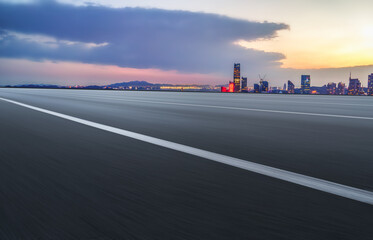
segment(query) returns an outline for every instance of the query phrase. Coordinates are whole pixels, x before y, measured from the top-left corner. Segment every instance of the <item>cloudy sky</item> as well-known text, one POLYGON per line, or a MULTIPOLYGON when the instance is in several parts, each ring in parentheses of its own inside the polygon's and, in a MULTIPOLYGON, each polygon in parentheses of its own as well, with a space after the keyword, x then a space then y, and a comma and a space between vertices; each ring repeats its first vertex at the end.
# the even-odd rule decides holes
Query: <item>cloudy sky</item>
POLYGON ((259 1, 249 0, 126 0, 95 0, 91 1, 67 0, 56 1, 48 0, 0 0, 0 84, 47 83, 66 85, 74 84, 105 84, 124 81, 141 80, 157 83, 174 83, 223 84, 231 80, 234 62, 241 62, 243 75, 248 76, 251 85, 258 80, 258 74, 266 74, 271 86, 282 86, 288 79, 299 85, 301 74, 311 74, 312 84, 320 86, 328 82, 347 82, 350 71, 366 85, 367 75, 373 71, 373 16, 371 12, 373 1, 363 0, 331 0, 327 1, 317 0, 263 0, 259 1))

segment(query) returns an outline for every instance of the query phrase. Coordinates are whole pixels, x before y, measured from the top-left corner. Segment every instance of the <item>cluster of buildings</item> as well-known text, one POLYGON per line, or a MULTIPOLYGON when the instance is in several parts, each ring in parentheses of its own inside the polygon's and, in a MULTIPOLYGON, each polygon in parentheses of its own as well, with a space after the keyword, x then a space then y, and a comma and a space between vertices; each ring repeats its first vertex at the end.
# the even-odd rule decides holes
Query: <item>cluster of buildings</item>
POLYGON ((326 86, 328 96, 329 95, 344 95, 346 94, 346 90, 345 83, 341 82, 337 84, 333 82, 332 83, 328 83, 326 86))
POLYGON ((229 87, 221 87, 221 92, 244 92, 248 90, 247 83, 247 77, 242 77, 242 80, 241 78, 240 67, 240 63, 235 63, 234 66, 233 81, 231 82, 229 82, 229 87))
POLYGON ((349 84, 347 90, 345 84, 341 82, 337 84, 333 82, 327 84, 326 86, 327 90, 327 94, 332 95, 366 95, 373 96, 373 74, 368 75, 368 85, 366 89, 366 93, 365 91, 360 80, 356 78, 352 78, 350 73, 349 84))
POLYGON ((337 84, 332 82, 327 84, 327 88, 328 94, 333 95, 346 95, 344 94, 351 95, 366 95, 373 96, 373 74, 368 75, 368 82, 367 91, 365 92, 361 82, 360 80, 356 78, 352 78, 350 73, 349 84, 349 85, 347 89, 345 89, 345 84, 341 82, 337 84))
MULTIPOLYGON (((319 94, 318 90, 311 90, 311 75, 301 75, 301 85, 300 89, 296 89, 294 83, 289 80, 287 84, 287 90, 285 82, 283 89, 277 88, 269 88, 269 82, 259 76, 260 82, 254 84, 252 88, 249 88, 248 85, 247 77, 241 77, 241 67, 240 63, 234 63, 233 81, 229 82, 228 87, 221 86, 221 92, 240 92, 263 93, 268 93, 305 94, 319 94)), ((341 82, 337 83, 331 82, 324 86, 324 90, 326 87, 326 92, 322 94, 337 95, 368 95, 373 96, 373 73, 368 76, 368 85, 365 92, 363 87, 359 79, 355 79, 350 76, 349 80, 349 84, 347 90, 345 83, 341 82)))
MULTIPOLYGON (((240 63, 235 63, 234 66, 233 81, 229 82, 229 87, 221 87, 221 92, 249 92, 248 86, 247 83, 247 77, 242 77, 241 79, 241 73, 240 63)), ((259 84, 254 84, 254 91, 258 93, 267 92, 268 92, 269 88, 269 83, 263 79, 261 79, 259 84)))

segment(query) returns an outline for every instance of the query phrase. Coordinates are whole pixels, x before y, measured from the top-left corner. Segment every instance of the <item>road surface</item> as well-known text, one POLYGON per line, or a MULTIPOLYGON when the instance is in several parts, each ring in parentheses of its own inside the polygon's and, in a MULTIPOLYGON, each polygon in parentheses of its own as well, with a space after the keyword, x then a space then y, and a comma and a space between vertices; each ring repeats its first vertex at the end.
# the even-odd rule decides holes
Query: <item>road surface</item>
POLYGON ((373 233, 373 154, 373 98, 367 97, 198 93, 108 91, 78 90, 4 89, 0 93, 0 239, 372 239, 373 233))

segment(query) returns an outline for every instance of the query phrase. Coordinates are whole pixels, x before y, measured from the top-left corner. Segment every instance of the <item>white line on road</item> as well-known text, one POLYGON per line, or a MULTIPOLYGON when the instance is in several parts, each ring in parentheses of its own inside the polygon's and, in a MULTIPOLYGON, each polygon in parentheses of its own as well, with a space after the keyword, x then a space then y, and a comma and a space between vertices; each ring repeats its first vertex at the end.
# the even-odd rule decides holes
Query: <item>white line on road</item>
POLYGON ((292 172, 271 167, 220 154, 180 144, 141 134, 117 128, 94 122, 82 119, 64 114, 29 105, 15 101, 3 98, 0 98, 1 100, 27 108, 44 113, 92 127, 145 142, 173 150, 189 154, 242 169, 289 182, 307 187, 332 194, 351 199, 373 205, 373 192, 368 191, 340 184, 292 172))

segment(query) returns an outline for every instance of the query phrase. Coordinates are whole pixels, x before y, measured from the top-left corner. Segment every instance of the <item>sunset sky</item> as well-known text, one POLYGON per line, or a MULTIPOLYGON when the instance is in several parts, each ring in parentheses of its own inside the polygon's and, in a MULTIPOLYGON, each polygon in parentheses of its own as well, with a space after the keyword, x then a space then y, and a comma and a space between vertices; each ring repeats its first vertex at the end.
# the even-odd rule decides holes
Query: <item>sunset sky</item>
POLYGON ((0 0, 0 84, 41 83, 49 83, 65 85, 80 84, 105 84, 124 81, 143 80, 155 83, 172 83, 223 84, 232 79, 234 62, 241 62, 243 75, 249 76, 249 86, 258 80, 258 74, 266 74, 271 86, 282 86, 287 80, 291 80, 299 87, 300 74, 311 74, 312 84, 320 86, 328 82, 347 82, 350 70, 366 87, 367 75, 373 71, 373 1, 363 0, 352 1, 348 0, 311 1, 307 0, 260 0, 190 0, 186 1, 172 0, 129 0, 125 1, 113 0, 74 1, 70 0, 52 1, 43 0, 35 1, 28 0, 12 1, 0 0))

